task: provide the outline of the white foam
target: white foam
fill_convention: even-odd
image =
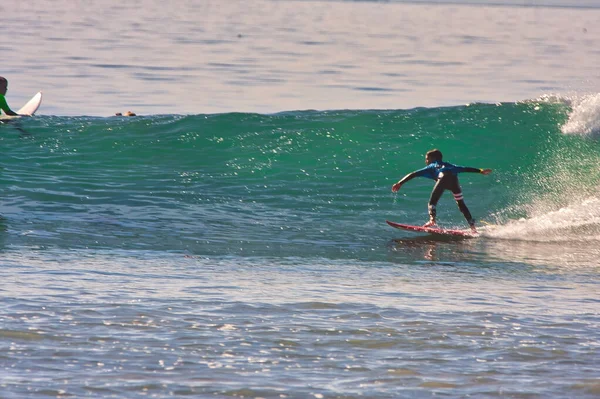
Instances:
[[[488,226],[481,230],[484,236],[497,238],[542,242],[579,241],[600,241],[600,198],[590,197],[581,201],[556,210],[538,214],[530,217],[511,221],[505,224]]]
[[[598,135],[600,135],[600,93],[590,95],[586,95],[579,98],[575,98],[571,99],[571,104],[572,110],[566,123],[561,127],[561,131],[565,134]]]

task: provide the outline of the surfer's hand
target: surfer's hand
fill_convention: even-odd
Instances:
[[[481,169],[481,173],[485,175],[489,175],[492,171],[492,169]]]
[[[392,187],[392,192],[396,192],[400,189],[402,184],[398,182],[399,183],[394,184]]]

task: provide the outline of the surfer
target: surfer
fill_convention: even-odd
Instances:
[[[0,77],[0,110],[4,111],[5,114],[11,116],[17,116],[18,114],[10,109],[5,98],[6,92],[7,94],[8,83],[7,79],[1,76]]]
[[[464,172],[479,173],[486,175],[490,174],[493,170],[459,166],[446,162],[442,162],[442,153],[437,148],[426,152],[425,161],[427,166],[408,174],[392,186],[392,191],[397,192],[403,184],[416,177],[424,177],[432,179],[436,181],[428,203],[429,221],[423,225],[426,227],[436,226],[436,207],[438,201],[445,190],[451,190],[459,208],[467,221],[473,232],[476,232],[475,222],[464,201],[462,191],[458,179],[458,173]]]

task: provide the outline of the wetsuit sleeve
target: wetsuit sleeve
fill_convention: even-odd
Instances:
[[[10,109],[8,105],[4,96],[2,95],[0,95],[0,109],[6,113],[8,115],[14,116],[18,114],[16,113]]]
[[[417,172],[411,172],[402,178],[398,183],[399,184],[403,184],[411,180],[416,177],[417,177],[415,173]]]
[[[435,179],[432,173],[432,169],[430,166],[417,170],[408,174],[402,178],[398,183],[403,184],[410,180],[411,180],[416,177],[427,177],[433,179]]]
[[[456,169],[455,169],[457,173],[465,172],[470,173],[481,173],[482,169],[470,167],[456,166]]]
[[[415,175],[415,177],[424,177],[433,178],[432,169],[432,167],[428,165],[429,166],[424,167],[411,173]]]

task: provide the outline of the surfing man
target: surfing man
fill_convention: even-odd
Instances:
[[[428,209],[430,219],[423,227],[430,227],[436,225],[436,206],[441,196],[445,190],[450,190],[453,194],[459,208],[467,221],[473,232],[476,232],[475,222],[464,201],[462,192],[457,175],[462,172],[480,173],[486,175],[490,174],[493,170],[459,166],[446,162],[442,162],[442,152],[436,149],[426,152],[425,161],[427,166],[408,174],[392,186],[392,191],[397,192],[403,184],[416,177],[424,177],[432,179],[436,181],[429,200]]]
[[[11,110],[6,101],[5,97],[7,90],[8,86],[8,82],[6,78],[0,76],[0,110],[4,111],[5,114],[11,116],[15,116],[19,115],[15,112]]]

